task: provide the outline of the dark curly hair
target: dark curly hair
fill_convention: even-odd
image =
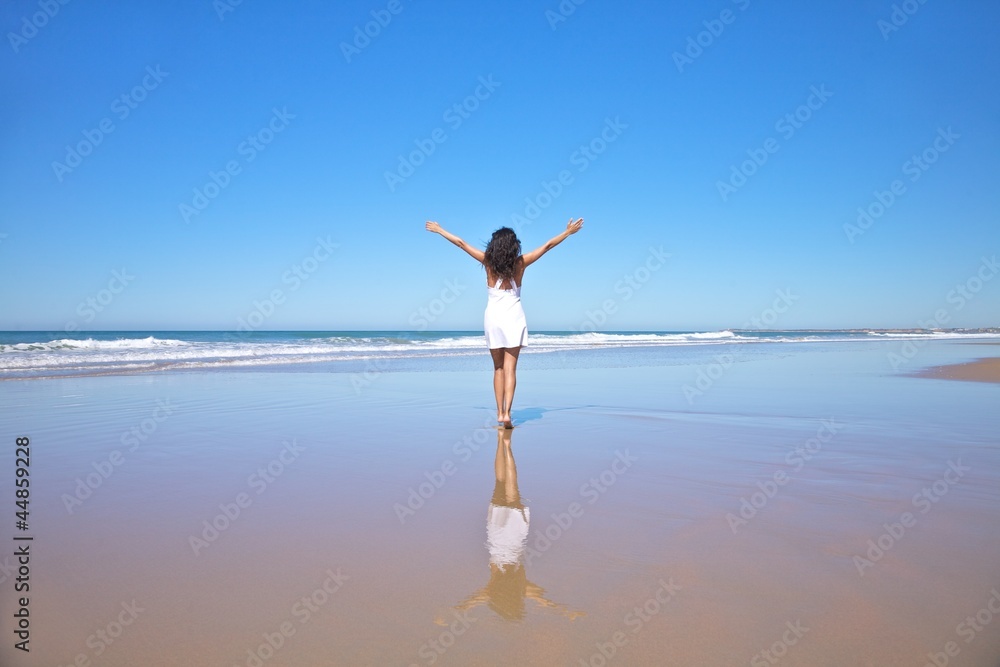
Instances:
[[[484,265],[496,276],[503,279],[509,279],[513,278],[516,261],[521,254],[521,244],[512,228],[502,227],[494,232],[485,250]]]

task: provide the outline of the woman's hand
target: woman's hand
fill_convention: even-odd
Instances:
[[[570,219],[567,225],[566,231],[570,234],[574,234],[581,229],[584,221],[582,217],[576,220]]]
[[[439,223],[431,221],[427,221],[425,225],[426,230],[431,232],[440,234],[443,231]]]

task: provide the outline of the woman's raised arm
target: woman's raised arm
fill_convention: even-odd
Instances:
[[[538,248],[523,255],[524,265],[526,267],[536,261],[543,255],[567,238],[581,229],[584,221],[582,217],[576,220],[570,219],[565,230],[561,233],[554,237]]]
[[[447,231],[441,227],[439,223],[431,221],[427,221],[425,225],[426,230],[440,235],[463,250],[479,262],[482,263],[485,257],[483,251],[469,244],[459,237]]]

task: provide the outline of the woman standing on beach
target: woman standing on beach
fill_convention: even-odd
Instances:
[[[520,290],[525,269],[546,253],[582,227],[583,218],[568,221],[567,229],[538,248],[525,254],[521,254],[521,244],[512,228],[503,227],[495,231],[485,250],[478,249],[443,229],[437,222],[426,221],[426,230],[439,234],[469,254],[485,268],[489,298],[484,317],[484,328],[494,367],[494,390],[496,398],[498,422],[506,428],[512,428],[511,408],[516,382],[516,367],[520,348],[527,343],[527,328],[523,309],[520,302]]]

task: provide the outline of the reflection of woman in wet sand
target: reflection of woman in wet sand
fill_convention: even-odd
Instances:
[[[527,580],[524,563],[524,551],[528,533],[530,515],[529,508],[523,505],[518,489],[516,468],[511,447],[511,430],[499,429],[495,465],[496,483],[487,516],[487,536],[490,555],[490,578],[487,584],[458,605],[456,609],[464,611],[484,603],[506,620],[521,620],[525,614],[525,598],[532,600],[542,607],[556,611],[572,620],[584,614],[547,599],[543,588]]]

